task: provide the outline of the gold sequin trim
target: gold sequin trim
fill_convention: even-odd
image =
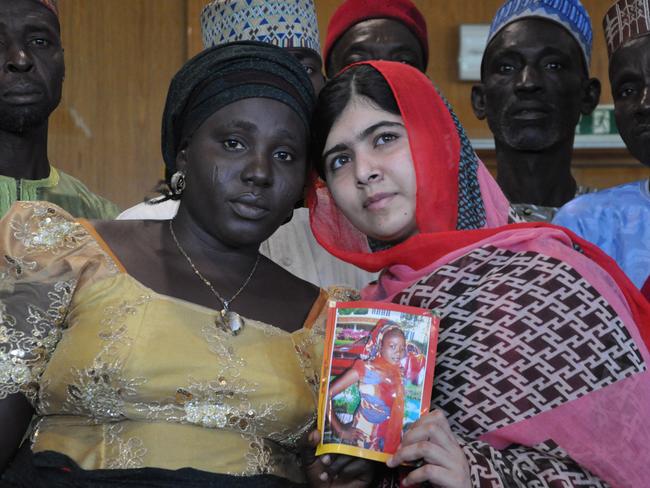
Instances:
[[[247,470],[239,474],[243,476],[249,476],[267,474],[272,474],[277,464],[273,458],[271,449],[266,445],[263,439],[254,436],[250,438],[249,450],[245,457],[247,462]]]
[[[35,404],[39,391],[38,382],[52,353],[61,337],[63,323],[76,282],[76,280],[57,282],[47,294],[50,302],[46,311],[34,305],[28,304],[24,316],[24,323],[31,326],[31,330],[23,331],[18,329],[16,317],[8,313],[6,304],[0,301],[0,399],[5,398],[9,395],[21,392],[31,401]]]
[[[318,395],[320,382],[320,365],[315,365],[313,362],[312,352],[317,343],[320,343],[322,348],[322,338],[320,338],[313,333],[306,333],[297,339],[293,338],[295,352],[300,366],[303,372],[305,380],[309,386],[315,399]]]
[[[31,216],[24,222],[19,222],[17,218],[11,221],[10,227],[14,232],[14,236],[29,252],[48,252],[55,253],[63,249],[71,249],[78,246],[79,242],[89,237],[81,225],[57,213],[55,208],[41,202],[31,202],[25,207],[32,210]]]
[[[339,286],[332,286],[325,289],[328,295],[330,300],[339,301],[355,301],[360,300],[360,294],[356,289],[347,287]]]
[[[131,437],[127,439],[122,439],[123,427],[121,424],[113,424],[108,427],[106,436],[109,458],[109,460],[106,465],[106,469],[135,469],[144,467],[144,458],[147,454],[147,450],[144,446],[142,439],[135,437]]]
[[[11,256],[4,254],[4,260],[7,264],[6,268],[9,274],[13,276],[16,279],[20,279],[24,275],[25,271],[32,271],[36,269],[37,263],[34,261],[26,261],[23,257]],[[2,272],[2,277],[6,276],[6,274]]]
[[[123,374],[124,362],[121,355],[129,351],[132,343],[125,322],[126,316],[134,316],[151,299],[147,294],[132,302],[125,301],[116,306],[106,307],[99,334],[103,342],[101,350],[95,357],[91,366],[83,369],[72,368],[71,373],[72,380],[68,385],[63,410],[69,413],[88,416],[96,422],[126,418],[126,408],[127,400],[137,395],[137,388],[147,382],[144,378],[125,378]]]

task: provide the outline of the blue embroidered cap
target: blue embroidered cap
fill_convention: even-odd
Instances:
[[[590,64],[593,39],[591,20],[586,10],[579,0],[507,0],[497,12],[492,22],[488,38],[488,45],[505,26],[513,22],[526,18],[543,18],[558,23],[568,31],[577,41],[585,57],[586,65]]]
[[[308,48],[321,55],[318,24],[313,0],[214,0],[205,6],[201,14],[201,25],[203,45],[206,48],[237,41],[255,41],[268,43],[284,48]]]

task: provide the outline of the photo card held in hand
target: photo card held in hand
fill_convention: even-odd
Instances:
[[[345,454],[385,462],[398,449],[404,432],[425,413],[429,411],[439,326],[439,318],[436,313],[429,310],[390,303],[365,301],[331,303],[328,314],[318,413],[318,428],[322,435],[316,455],[330,453]]]

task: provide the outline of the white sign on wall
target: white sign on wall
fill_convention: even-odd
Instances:
[[[459,66],[459,78],[463,81],[480,81],[480,70],[483,54],[486,47],[490,28],[489,24],[462,24],[459,29],[460,42],[458,62]]]

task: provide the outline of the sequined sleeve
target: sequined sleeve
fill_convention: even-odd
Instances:
[[[316,404],[318,395],[323,358],[325,331],[329,305],[329,301],[351,301],[359,299],[359,294],[355,289],[344,287],[330,287],[325,290],[321,290],[320,296],[316,301],[301,333],[294,335],[293,339],[297,355],[306,380],[312,390]]]
[[[17,202],[0,222],[0,400],[12,394],[21,392],[34,404],[38,399],[39,379],[65,328],[68,309],[76,289],[97,279],[104,275],[119,272],[116,264],[101,248],[85,228],[59,207],[47,202]]]
[[[327,299],[326,303],[318,317],[315,321],[312,328],[314,336],[318,337],[317,344],[320,346],[314,349],[314,361],[317,365],[317,370],[319,378],[323,361],[325,331],[326,327],[329,305],[330,302],[343,302],[360,300],[360,296],[357,290],[350,288],[337,286],[335,287],[328,287],[325,291]]]

